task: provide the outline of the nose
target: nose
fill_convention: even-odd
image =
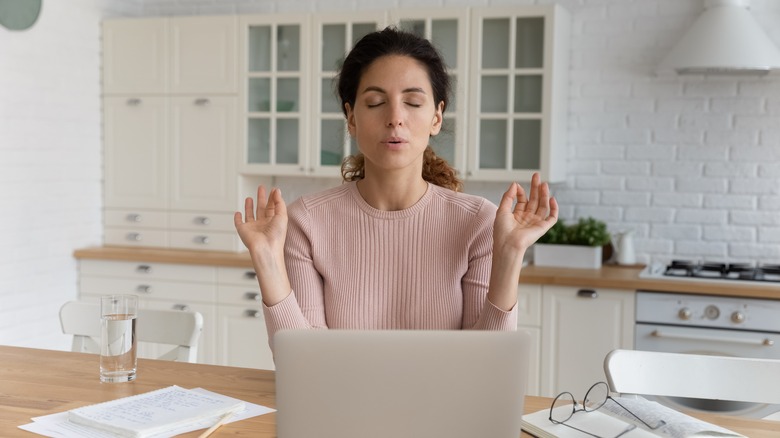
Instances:
[[[387,127],[394,127],[403,125],[403,109],[402,105],[398,104],[388,104]]]

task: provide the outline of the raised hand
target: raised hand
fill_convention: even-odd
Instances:
[[[255,209],[253,200],[250,196],[245,201],[243,217],[240,211],[234,214],[234,223],[241,240],[248,249],[256,272],[265,304],[270,306],[280,301],[289,294],[290,288],[284,261],[284,247],[286,236],[288,219],[286,206],[279,189],[273,189],[266,199],[266,189],[262,185],[258,187],[257,198],[257,205]]]

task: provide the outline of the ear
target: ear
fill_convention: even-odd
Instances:
[[[346,118],[349,134],[353,137],[355,136],[356,126],[355,119],[354,110],[348,102],[343,104],[346,111]]]
[[[442,128],[443,118],[444,103],[443,101],[438,104],[435,112],[433,118],[430,131],[430,136],[434,136],[438,134]]]

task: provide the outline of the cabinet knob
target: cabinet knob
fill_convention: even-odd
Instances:
[[[137,223],[142,222],[142,215],[137,213],[131,213],[126,215],[126,220],[129,222]]]
[[[201,225],[209,225],[211,222],[209,217],[201,216],[199,216],[194,218],[194,223]]]
[[[173,310],[185,311],[189,311],[190,310],[190,306],[185,304],[174,304],[172,307]]]
[[[262,300],[261,294],[256,292],[246,292],[244,295],[244,299],[259,302]]]
[[[194,104],[200,106],[205,106],[209,104],[210,102],[211,101],[207,98],[197,98],[196,100],[195,98]]]
[[[138,265],[136,268],[136,272],[146,274],[148,274],[152,272],[152,267],[148,265]]]
[[[247,309],[244,313],[246,317],[257,318],[262,318],[262,313],[260,310],[252,309]]]
[[[577,291],[577,296],[583,298],[588,298],[593,299],[598,298],[598,294],[597,291],[590,289],[581,289]]]
[[[126,104],[129,106],[137,106],[141,104],[141,99],[137,98],[129,98],[128,100],[127,98]]]
[[[139,285],[136,287],[136,291],[140,293],[147,294],[151,294],[152,290],[152,287],[149,285]]]
[[[247,279],[256,279],[257,275],[256,272],[252,271],[247,271],[244,273],[244,277]]]
[[[142,237],[141,233],[135,232],[129,232],[131,233],[127,233],[126,238],[129,241],[138,242],[142,241]]]
[[[204,244],[204,245],[208,244],[210,239],[209,238],[208,236],[197,236],[194,238],[194,242],[200,244]]]

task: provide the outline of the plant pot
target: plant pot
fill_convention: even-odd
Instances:
[[[538,266],[590,269],[599,269],[602,264],[602,247],[558,244],[546,244],[536,243],[534,246],[534,264]]]

